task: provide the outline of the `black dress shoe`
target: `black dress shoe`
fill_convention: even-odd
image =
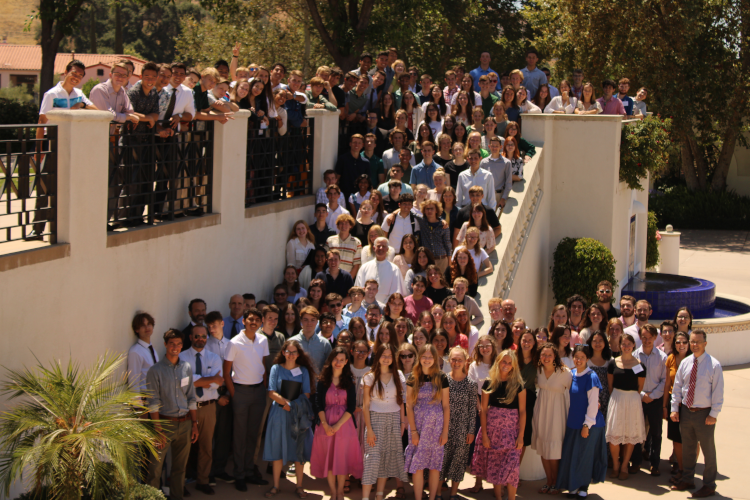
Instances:
[[[247,487],[246,483],[244,479],[236,479],[234,484],[236,489],[241,492],[245,492],[247,491]]]
[[[270,483],[266,480],[265,480],[261,477],[257,477],[253,476],[246,479],[247,482],[251,484],[258,485],[267,485]]]
[[[201,484],[196,484],[196,490],[208,495],[214,495],[215,493],[214,489],[208,484],[203,485]]]
[[[704,486],[692,494],[692,498],[702,498],[712,496],[715,494],[715,490],[708,487],[704,485]]]
[[[235,482],[235,478],[227,473],[225,472],[221,472],[223,473],[217,474],[215,475],[214,479],[219,479],[225,482],[230,484]]]
[[[213,476],[209,476],[209,483],[208,481],[209,486],[216,486],[216,478]]]

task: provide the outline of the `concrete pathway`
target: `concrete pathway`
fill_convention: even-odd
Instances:
[[[750,490],[742,477],[746,474],[744,453],[750,449],[750,433],[745,430],[750,419],[750,364],[726,368],[725,373],[725,402],[716,427],[716,439],[719,474],[717,495],[713,498],[729,498],[737,500],[750,500]],[[713,280],[720,292],[750,297],[750,232],[714,231],[686,231],[681,234],[680,274]],[[666,424],[664,422],[662,452],[662,477],[652,477],[644,470],[625,481],[607,479],[605,483],[591,486],[589,498],[593,500],[631,500],[661,495],[665,500],[690,498],[690,494],[669,491],[668,459],[671,453],[671,441],[666,440]],[[248,493],[239,493],[233,486],[220,482],[215,489],[218,497],[228,500],[262,499],[264,494],[270,487],[248,485]],[[304,485],[309,493],[308,500],[329,499],[326,481],[310,478],[308,465]],[[474,477],[467,474],[459,489],[460,496],[465,499],[491,500],[495,497],[489,488],[476,495],[467,491],[474,483]],[[544,481],[521,483],[517,497],[523,499],[551,497],[536,493]],[[281,488],[283,492],[274,498],[281,500],[297,499],[292,482],[282,477]],[[385,488],[386,498],[394,498],[396,481],[390,480]],[[355,500],[361,500],[361,489],[355,486],[345,498]],[[701,487],[702,455],[697,468],[697,486]],[[188,485],[193,498],[209,498]],[[413,500],[412,488],[407,486],[407,500]],[[443,500],[448,500],[449,490],[443,490]],[[260,469],[265,472],[265,463]]]

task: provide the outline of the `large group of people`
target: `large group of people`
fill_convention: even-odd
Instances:
[[[577,294],[552,309],[548,324],[534,328],[517,315],[514,300],[486,297],[490,317],[483,317],[477,298],[480,278],[494,272],[490,257],[501,230],[499,218],[514,182],[523,182],[524,166],[537,152],[520,134],[524,113],[615,114],[645,118],[646,88],[628,98],[629,80],[603,82],[601,98],[579,70],[553,87],[534,50],[528,50],[525,68],[504,73],[492,70],[486,51],[472,72],[459,65],[445,72],[444,87],[400,60],[395,49],[360,56],[359,67],[349,72],[322,66],[306,84],[303,74],[280,65],[240,67],[237,45],[231,61],[198,71],[181,64],[144,64],[138,84],[126,84],[134,68],[125,62],[114,64],[109,81],[93,88],[89,99],[76,88],[86,68],[72,60],[62,81],[43,98],[39,121],[54,107],[110,110],[115,121],[130,121],[167,139],[181,123],[196,120],[228,121],[237,109],[249,109],[254,126],[263,131],[275,120],[278,134],[306,126],[305,109],[324,109],[340,114],[339,157],[325,172],[311,218],[293,223],[285,249],[286,264],[268,301],[249,293],[232,295],[226,315],[197,298],[188,303],[189,325],[163,334],[166,353],[161,360],[152,343],[156,319],[140,311],[131,322],[137,341],[127,354],[130,384],[147,394],[149,414],[161,436],[145,479],[158,488],[167,451],[171,450],[170,497],[179,500],[186,494],[185,477],[195,478],[197,490],[210,495],[218,479],[247,492],[248,484],[268,486],[267,499],[280,493],[282,473],[295,478],[295,493],[304,500],[305,463],[314,477],[327,479],[331,499],[343,500],[359,481],[363,498],[382,500],[388,479],[395,479],[396,497],[403,500],[411,482],[415,500],[442,498],[443,487],[454,500],[467,469],[475,478],[474,494],[491,484],[496,498],[516,498],[521,461],[528,446],[540,454],[547,479],[538,492],[586,497],[592,484],[637,473],[645,461],[652,476],[661,476],[662,418],[667,420],[673,490],[693,490],[698,446],[706,459],[702,486],[693,497],[713,495],[717,473],[713,430],[722,405],[723,382],[720,364],[706,352],[706,332],[692,329],[692,316],[686,307],[658,327],[649,323],[650,304],[624,295],[615,309],[612,284],[602,280],[593,305]],[[266,477],[257,464],[267,462]]]

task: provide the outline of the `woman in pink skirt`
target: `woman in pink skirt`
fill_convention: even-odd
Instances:
[[[349,356],[345,347],[335,347],[331,353],[321,371],[316,388],[316,406],[321,423],[315,430],[310,466],[311,474],[319,478],[327,478],[332,500],[343,500],[345,481],[349,475],[361,478],[363,470],[363,458],[352,416],[356,407],[356,390],[353,376],[349,364]]]
[[[495,496],[497,500],[502,500],[502,486],[506,484],[508,492],[508,500],[514,500],[519,480],[520,457],[523,446],[523,436],[525,428],[526,395],[515,352],[509,349],[501,352],[497,357],[482,388],[482,409],[480,414],[482,446],[476,446],[472,464],[472,473],[483,478],[494,485]]]

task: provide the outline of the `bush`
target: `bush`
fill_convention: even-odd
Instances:
[[[7,87],[0,89],[0,98],[18,101],[24,103],[29,102],[34,100],[33,95],[27,91],[27,87],[24,85],[16,85],[18,86]]]
[[[576,239],[566,237],[561,240],[556,249],[553,256],[552,285],[556,303],[565,303],[566,299],[575,294],[581,294],[590,304],[596,301],[596,287],[601,280],[609,280],[613,285],[613,292],[617,287],[617,281],[615,277],[615,266],[616,262],[610,250],[603,244],[597,240],[590,238],[580,238]]]
[[[750,230],[750,197],[739,195],[731,191],[689,191],[685,185],[679,185],[651,193],[649,197],[649,207],[655,214],[660,223],[673,225],[677,230],[688,229],[707,229]]]
[[[130,487],[130,495],[125,499],[125,489],[118,489],[116,493],[107,500],[166,500],[165,494],[160,490],[145,484],[133,483]],[[50,500],[54,498],[54,492],[52,487],[43,486],[38,493],[34,491],[24,493],[15,500]],[[90,495],[84,493],[81,500],[86,500],[90,499]]]
[[[83,86],[81,90],[85,95],[87,98],[90,96],[90,92],[96,85],[100,83],[98,79],[92,78],[90,78]]]
[[[657,235],[658,227],[657,229],[658,220],[655,213],[649,210],[648,214],[647,237],[647,245],[646,268],[648,269],[656,267],[660,261],[660,256]]]
[[[0,124],[4,125],[23,124],[34,124],[38,123],[39,109],[33,101],[21,102],[14,99],[8,99],[0,97]]]
[[[646,178],[649,173],[653,176],[667,167],[670,163],[670,157],[678,151],[671,141],[669,133],[671,126],[671,119],[663,119],[657,116],[652,116],[637,122],[623,125],[621,135],[619,178],[621,182],[625,182],[630,189],[643,190],[641,180]]]

